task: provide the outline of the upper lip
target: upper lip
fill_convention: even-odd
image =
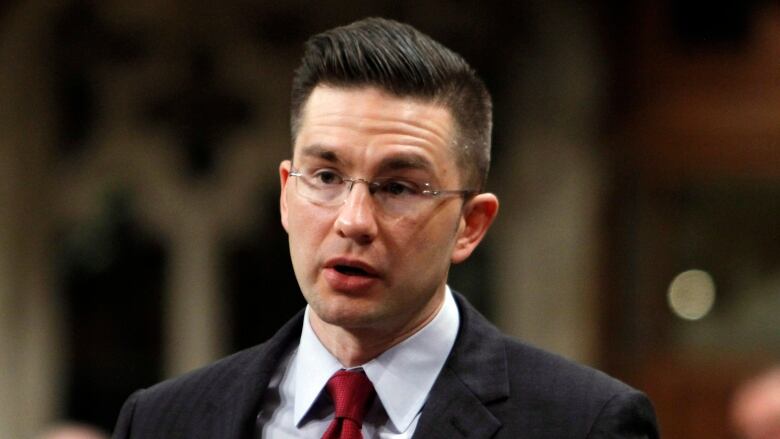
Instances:
[[[379,271],[370,264],[360,260],[347,257],[338,257],[327,260],[325,264],[325,268],[335,268],[339,266],[343,266],[361,269],[371,276],[379,276]]]

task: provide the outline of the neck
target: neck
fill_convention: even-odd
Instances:
[[[425,307],[425,312],[413,320],[397,328],[392,329],[367,327],[347,328],[325,322],[314,312],[310,313],[310,324],[315,334],[327,350],[338,359],[341,364],[346,367],[355,367],[366,363],[413,335],[428,324],[437,314],[443,305],[445,296],[441,294],[434,297],[429,305]]]

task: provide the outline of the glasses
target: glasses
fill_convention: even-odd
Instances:
[[[435,200],[450,197],[468,197],[478,192],[473,190],[450,190],[434,189],[428,182],[418,182],[408,179],[394,177],[380,178],[371,181],[361,178],[354,178],[343,176],[330,169],[321,169],[314,171],[291,169],[290,176],[296,177],[297,181],[295,185],[297,193],[318,206],[334,207],[343,204],[356,183],[365,183],[376,205],[387,215],[396,217],[415,214],[423,210]]]

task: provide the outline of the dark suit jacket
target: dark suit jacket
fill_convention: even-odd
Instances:
[[[521,343],[502,334],[461,297],[456,295],[461,317],[461,324],[456,342],[424,406],[413,438],[649,438],[658,438],[654,412],[651,403],[643,394],[602,373]],[[233,355],[204,368],[134,393],[122,408],[114,434],[114,439],[252,439],[260,402],[278,361],[300,337],[303,313],[300,313],[267,342]]]

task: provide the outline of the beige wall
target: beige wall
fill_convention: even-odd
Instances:
[[[597,45],[593,20],[584,10],[566,2],[539,2],[536,43],[532,50],[516,53],[518,58],[507,64],[519,66],[515,74],[514,95],[516,122],[509,128],[511,144],[505,146],[511,153],[506,161],[496,163],[494,175],[502,189],[502,207],[493,238],[498,252],[496,274],[498,280],[497,323],[507,331],[533,343],[579,361],[593,364],[597,361],[598,288],[598,233],[605,165],[599,149],[596,126],[602,107],[600,54]]]
[[[47,80],[41,68],[40,47],[43,30],[36,27],[46,9],[41,5],[30,4],[17,8],[13,16],[5,16],[0,41],[0,120],[0,244],[0,389],[0,436],[11,438],[27,437],[58,409],[60,390],[58,377],[65,366],[58,336],[59,317],[51,286],[51,268],[47,244],[53,219],[49,210],[50,181],[48,177],[47,160],[51,139],[49,103],[46,94]]]

